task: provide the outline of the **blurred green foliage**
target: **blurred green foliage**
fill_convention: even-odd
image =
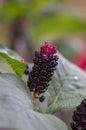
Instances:
[[[33,28],[33,30],[35,38],[39,38],[45,35],[46,37],[46,35],[50,35],[52,37],[56,35],[61,35],[66,33],[70,34],[68,33],[76,33],[85,32],[86,30],[86,25],[79,19],[75,17],[70,15],[71,14],[62,13],[59,13],[55,14],[49,15],[46,17],[45,15],[44,18],[40,18],[38,22],[34,22],[34,25],[32,26]]]
[[[81,33],[86,31],[86,24],[79,18],[73,15],[72,13],[62,12],[58,10],[58,6],[57,6],[59,2],[63,2],[64,0],[32,0],[27,1],[29,0],[10,0],[2,7],[1,12],[1,17],[0,15],[1,21],[8,23],[6,22],[10,23],[13,20],[18,17],[22,17],[24,16],[28,18],[28,30],[30,30],[31,31],[32,39],[34,39],[34,41],[38,41],[37,42],[47,37],[52,38],[63,34],[76,33]]]

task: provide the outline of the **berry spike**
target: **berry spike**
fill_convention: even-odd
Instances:
[[[37,100],[39,97],[39,101],[42,102],[44,101],[45,97],[43,96],[43,92],[44,94],[47,90],[49,85],[49,83],[51,80],[54,72],[58,63],[58,57],[56,53],[57,51],[56,52],[56,47],[52,45],[51,46],[48,42],[44,42],[46,43],[41,47],[40,51],[36,51],[35,54],[35,56],[33,60],[34,64],[33,68],[32,69],[29,74],[29,77],[27,83],[29,88],[32,93],[33,91],[33,95],[37,95],[33,97],[36,98],[37,96]]]
[[[71,124],[71,126],[72,130],[86,130],[86,99],[83,99],[80,105],[76,107],[76,110],[74,112],[73,118],[72,116],[73,122]]]

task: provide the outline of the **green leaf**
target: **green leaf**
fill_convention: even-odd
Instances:
[[[1,44],[0,42],[0,52],[7,54],[8,56],[14,59],[21,61],[22,57],[18,56],[20,55],[18,54],[14,51],[10,49],[3,45],[3,43]]]
[[[14,107],[16,107],[19,111],[19,108],[28,106],[28,108],[33,109],[33,104],[32,104],[29,90],[25,83],[24,83],[22,79],[21,79],[17,76],[13,74],[5,73],[6,74],[1,74],[0,77],[0,99],[3,101],[1,102],[5,101],[6,103],[6,100],[2,100],[2,99],[8,98],[7,99],[7,100],[10,104],[11,105]]]
[[[3,74],[1,75],[0,76],[0,128],[6,128],[20,130],[54,130],[67,130],[67,128],[65,124],[59,119],[54,116],[48,114],[44,114],[33,111],[34,108],[32,103],[29,90],[25,84],[21,79],[16,76],[12,74]]]
[[[0,52],[0,58],[1,62],[0,65],[1,63],[0,68],[1,73],[6,72],[11,72],[16,74],[21,77],[22,77],[23,73],[26,68],[26,66],[21,62],[8,56],[7,54]]]
[[[0,65],[0,73],[9,73],[7,72],[11,73],[15,73],[12,68],[4,58],[0,56],[0,62],[1,60]]]
[[[63,57],[59,54],[59,63],[54,76],[48,91],[47,93],[48,103],[47,113],[53,113],[61,109],[66,108],[74,108],[80,103],[83,98],[86,98],[86,73],[84,72],[80,69],[68,61]]]

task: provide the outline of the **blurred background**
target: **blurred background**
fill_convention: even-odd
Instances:
[[[0,40],[1,44],[5,45],[17,51],[19,54],[30,62],[32,61],[32,58],[34,54],[34,51],[37,49],[46,41],[56,45],[59,51],[68,59],[77,65],[82,69],[85,71],[86,69],[86,12],[86,0],[0,0]],[[66,116],[69,114],[65,114],[66,113],[65,111],[64,118],[62,113],[62,117],[64,121]],[[68,116],[66,121],[67,123],[69,119],[69,117]]]
[[[22,57],[26,58],[29,62],[32,61],[33,53],[34,55],[34,50],[38,49],[40,45],[47,41],[53,44],[54,43],[57,47],[60,52],[67,58],[80,67],[84,70],[86,70],[86,36],[85,38],[86,32],[86,0],[0,0],[0,40],[1,44],[3,44],[17,51]]]

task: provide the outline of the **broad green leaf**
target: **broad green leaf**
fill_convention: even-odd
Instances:
[[[25,107],[25,109],[27,105],[29,107],[27,108],[33,109],[33,105],[32,104],[29,90],[25,83],[17,76],[12,74],[6,73],[5,74],[1,74],[0,77],[0,98],[3,104],[3,101],[6,101],[4,102],[8,101],[6,104],[8,103],[14,107],[16,107],[17,111],[18,110],[22,109],[21,110],[24,108],[21,109],[21,107]],[[4,100],[1,99],[6,99]]]
[[[24,71],[26,67],[23,63],[19,61],[8,56],[7,54],[0,52],[1,63],[0,64],[1,65],[0,68],[1,73],[5,72],[11,72],[16,74],[21,77],[22,77]],[[6,66],[7,66],[7,67],[6,68]],[[8,71],[7,70],[8,68]]]
[[[0,128],[6,128],[20,130],[54,130],[67,130],[67,128],[65,124],[59,119],[54,116],[48,114],[44,114],[33,111],[33,105],[31,99],[29,90],[25,84],[21,79],[14,75],[10,74],[3,74],[1,75],[0,76]]]
[[[59,54],[59,63],[54,76],[48,91],[47,94],[48,102],[48,106],[49,104],[47,111],[49,113],[53,113],[61,109],[66,108],[74,108],[80,103],[83,98],[86,98],[86,73],[84,72],[80,69],[68,61],[63,57]]]
[[[2,57],[0,55],[0,62],[1,60],[0,65],[0,73],[9,73],[7,72],[11,73],[15,73],[12,68],[13,67],[9,66],[8,62]]]
[[[1,44],[0,45],[0,52],[7,54],[8,56],[14,59],[21,61],[22,58],[18,55],[20,54],[18,54],[14,51]]]

